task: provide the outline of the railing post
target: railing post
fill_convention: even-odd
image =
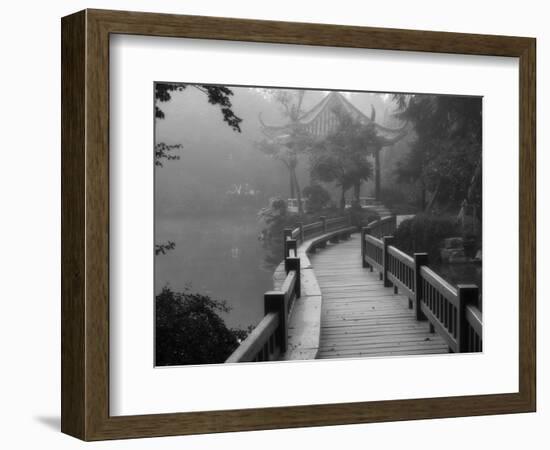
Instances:
[[[466,352],[470,351],[467,345],[468,344],[466,330],[466,306],[470,304],[477,305],[479,292],[477,285],[457,284],[458,300],[457,330],[456,338],[458,347],[457,352]]]
[[[285,228],[283,231],[283,245],[284,257],[288,256],[287,240],[291,238],[292,234],[292,229],[290,228]]]
[[[301,284],[300,261],[300,257],[286,257],[285,260],[285,270],[287,274],[291,271],[296,271],[296,280],[295,287],[294,291],[297,298],[301,297]]]
[[[428,255],[427,253],[414,253],[414,299],[416,319],[419,320],[424,320],[426,319],[421,309],[421,302],[423,298],[424,294],[422,290],[421,266],[427,266],[429,262]]]
[[[299,231],[299,235],[301,243],[302,242],[304,241],[304,237],[303,224],[302,222],[298,222],[297,227],[298,225]]]
[[[367,263],[365,258],[366,254],[366,243],[365,239],[366,235],[370,233],[370,229],[367,227],[362,227],[361,230],[361,251],[362,263],[362,267],[365,268],[369,267],[369,264]]]
[[[390,287],[391,283],[388,278],[389,263],[388,246],[392,245],[394,238],[393,236],[384,236],[383,239],[384,248],[383,249],[383,281],[384,287]]]
[[[265,314],[273,312],[277,313],[279,317],[279,326],[276,332],[277,341],[279,345],[281,353],[286,352],[287,348],[288,322],[287,318],[288,314],[287,308],[288,306],[286,302],[284,293],[277,291],[269,291],[264,294],[264,310]]]
[[[322,223],[322,230],[323,234],[327,232],[326,219],[326,217],[324,216],[320,216],[320,218],[319,218]]]
[[[294,257],[297,257],[297,241],[294,239],[287,239],[286,242],[286,247],[287,253],[285,254],[285,258],[289,257],[290,255],[290,251],[293,250],[294,252]]]

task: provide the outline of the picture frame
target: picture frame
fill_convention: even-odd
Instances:
[[[62,432],[86,440],[131,438],[285,428],[528,412],[536,410],[536,177],[536,40],[532,38],[465,34],[441,32],[282,22],[100,10],[85,10],[62,18],[62,383]],[[405,399],[362,402],[121,416],[109,416],[109,72],[109,37],[114,34],[221,40],[453,54],[512,57],[519,58],[519,223],[519,303],[519,391],[512,393]]]

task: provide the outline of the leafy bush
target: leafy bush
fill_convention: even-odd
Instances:
[[[303,190],[303,194],[307,201],[306,207],[308,213],[314,213],[320,211],[328,205],[331,200],[331,197],[328,191],[318,184],[314,184],[306,187]]]
[[[207,296],[186,291],[179,293],[173,291],[166,287],[156,296],[155,307],[156,314],[155,357],[157,366],[223,363],[239,345],[240,341],[246,337],[247,331],[228,329],[219,313],[227,313],[230,309],[224,301],[216,301]]]
[[[396,247],[411,255],[416,252],[425,252],[429,254],[430,261],[436,263],[440,258],[440,248],[443,239],[454,236],[460,235],[454,217],[437,216],[424,214],[418,214],[413,218],[405,220],[401,223],[394,234]]]
[[[378,213],[372,209],[366,208],[361,207],[357,202],[353,202],[351,206],[348,210],[351,217],[351,224],[358,227],[366,227],[369,223],[379,219],[380,217]]]
[[[413,185],[409,185],[404,188],[388,187],[381,188],[380,200],[383,204],[397,214],[415,214],[418,210],[418,195],[417,190]]]

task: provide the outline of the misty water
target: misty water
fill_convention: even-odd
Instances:
[[[175,291],[182,291],[187,285],[194,292],[209,296],[216,300],[225,300],[232,309],[229,313],[222,315],[228,327],[244,328],[258,323],[264,315],[263,293],[273,288],[272,275],[276,265],[265,262],[266,251],[257,237],[261,227],[254,212],[238,212],[228,214],[158,217],[156,223],[156,235],[176,243],[175,249],[155,258],[155,291],[159,292],[165,284]]]

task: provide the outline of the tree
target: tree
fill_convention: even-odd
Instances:
[[[363,125],[344,112],[336,110],[335,113],[339,121],[339,125],[336,131],[330,134],[324,139],[316,142],[310,153],[311,167],[311,178],[326,182],[336,182],[341,189],[340,209],[345,209],[345,193],[353,187],[355,200],[359,203],[360,187],[362,181],[366,181],[372,177],[372,165],[367,159],[368,149],[376,137],[373,125]]]
[[[282,162],[289,171],[290,197],[297,199],[298,205],[298,213],[303,213],[301,192],[296,172],[299,160],[299,156],[307,151],[311,146],[312,140],[310,135],[300,126],[299,119],[303,112],[302,107],[305,90],[298,90],[270,89],[265,91],[276,101],[281,105],[284,115],[289,121],[284,134],[274,137],[270,137],[261,141],[257,144],[258,148],[263,152],[274,159]],[[262,122],[264,129],[269,128]]]
[[[269,206],[261,209],[258,213],[258,219],[264,222],[267,226],[263,233],[263,239],[266,243],[274,237],[282,236],[282,232],[287,223],[288,215],[287,202],[283,199],[276,197],[270,199]]]
[[[421,192],[421,209],[427,211],[438,205],[447,208],[455,208],[466,198],[481,208],[481,177],[474,175],[481,172],[481,143],[482,135],[481,98],[437,95],[416,95],[398,94],[393,97],[399,106],[396,116],[413,124],[416,136],[409,152],[402,162],[398,164],[396,171],[399,182],[419,183]],[[427,199],[427,193],[432,193],[429,203]]]
[[[192,87],[206,94],[209,103],[213,105],[219,105],[223,116],[223,119],[234,131],[241,132],[240,125],[242,119],[235,115],[232,109],[232,104],[230,98],[233,94],[232,90],[225,86],[170,83],[155,83],[155,117],[162,120],[165,116],[164,112],[159,108],[158,102],[168,102],[171,98],[171,93],[184,91],[188,87]]]
[[[156,366],[223,363],[238,346],[248,333],[244,330],[228,329],[219,314],[230,312],[226,302],[214,300],[207,296],[192,293],[188,290],[177,294],[166,287],[155,298],[155,349]]]
[[[165,118],[165,113],[159,108],[159,103],[164,103],[170,101],[172,97],[171,93],[176,92],[182,92],[190,86],[206,94],[210,104],[220,106],[224,121],[236,132],[241,132],[240,125],[242,119],[235,115],[232,109],[232,104],[229,97],[233,95],[232,90],[224,86],[169,83],[155,83],[155,118],[160,120]],[[183,148],[181,144],[167,144],[163,142],[155,143],[155,167],[163,167],[163,160],[167,161],[180,159],[180,155],[175,155],[172,151]],[[155,255],[165,254],[166,252],[175,248],[175,242],[169,241],[166,243],[155,244]]]
[[[265,139],[257,143],[258,149],[273,159],[282,162],[289,172],[290,182],[290,198],[296,198],[298,203],[298,209],[299,213],[303,213],[301,191],[296,172],[299,161],[299,156],[307,151],[312,146],[312,138],[306,131],[302,130],[299,126],[295,126],[283,140],[271,140]]]
[[[162,167],[163,165],[162,159],[169,160],[179,160],[181,156],[172,154],[173,149],[174,150],[183,148],[181,144],[175,144],[169,145],[163,142],[155,144],[155,166]]]
[[[158,104],[171,101],[173,92],[182,92],[190,86],[204,93],[207,97],[209,103],[213,105],[219,105],[224,120],[235,132],[241,132],[240,124],[243,120],[234,114],[232,108],[232,104],[230,98],[233,94],[232,90],[224,86],[169,83],[155,83],[155,118],[160,120],[165,118],[165,114]],[[162,160],[180,160],[179,156],[172,153],[173,150],[182,148],[181,144],[170,145],[163,142],[155,143],[155,165],[162,167]]]
[[[155,297],[155,326],[156,366],[171,365],[223,363],[247,335],[247,331],[228,329],[220,315],[230,310],[225,301],[214,300],[207,296],[185,290],[180,293],[171,291],[167,286]],[[210,104],[219,106],[224,120],[234,131],[239,132],[241,119],[234,114],[230,98],[233,93],[229,88],[221,86],[197,85],[189,85],[170,83],[155,83],[155,116],[159,121],[166,117],[158,103],[169,102],[172,97],[171,93],[184,91],[190,86],[206,94]],[[173,154],[174,150],[182,148],[182,144],[168,144],[160,142],[155,144],[155,167],[163,167],[163,161],[179,160],[181,156]],[[164,243],[155,244],[155,255],[162,255],[175,248],[175,243],[170,240]]]
[[[331,199],[329,192],[325,189],[319,184],[315,184],[308,186],[303,189],[303,194],[307,201],[307,213],[314,213],[319,211],[326,207],[329,203]]]

